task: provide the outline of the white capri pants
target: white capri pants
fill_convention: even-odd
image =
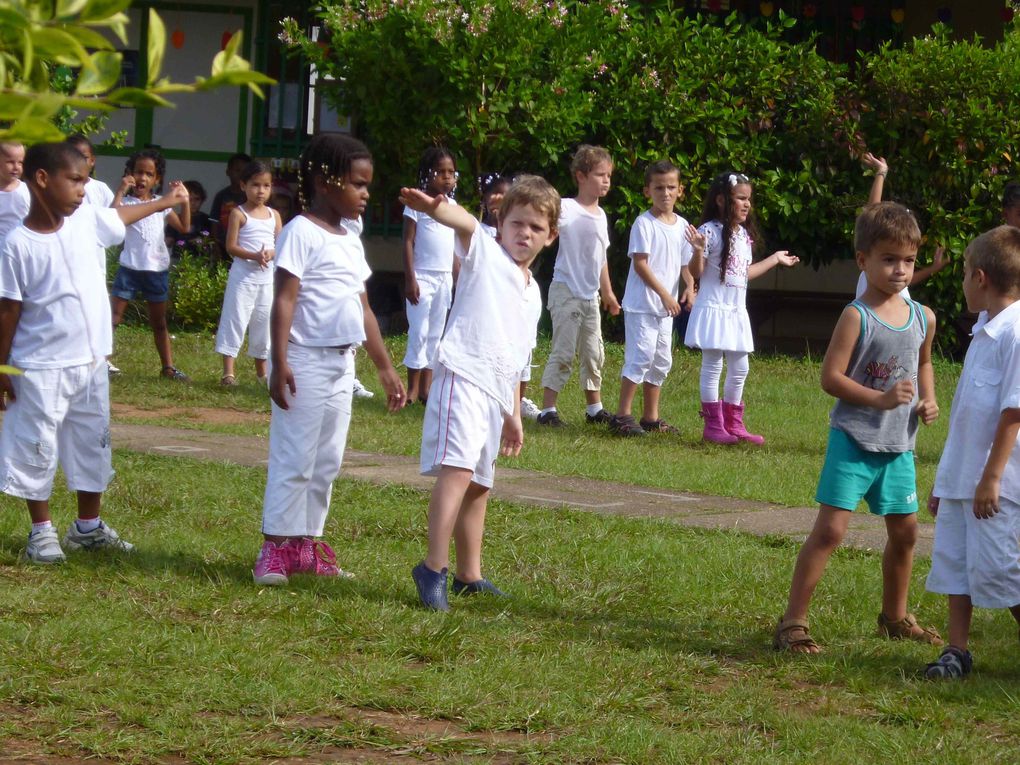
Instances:
[[[973,605],[986,608],[1007,608],[1020,604],[1020,505],[1000,497],[1000,511],[991,518],[979,519],[973,514],[973,499],[951,499],[941,498],[937,517],[931,567],[926,583],[927,591],[949,595],[970,595]]]
[[[259,284],[244,280],[245,276],[239,269],[231,269],[225,290],[222,310],[215,341],[215,351],[220,354],[236,358],[242,345],[246,328],[248,333],[248,356],[264,360],[268,358],[270,340],[269,319],[273,296],[273,283]]]
[[[2,490],[9,495],[30,500],[45,500],[50,497],[58,461],[64,472],[69,490],[100,493],[106,490],[112,475],[109,418],[109,385],[106,363],[51,369],[30,369],[11,377],[16,399],[8,402],[0,434],[0,462],[3,471]]]
[[[285,410],[272,403],[271,414],[268,474],[264,502],[262,532],[267,535],[292,537],[301,536],[318,537],[322,535],[329,507],[332,485],[340,470],[350,421],[354,373],[353,348],[345,350],[300,346],[291,343],[288,347],[288,361],[295,381],[296,393],[288,398],[289,409]]]
[[[415,276],[419,289],[419,299],[416,306],[405,300],[405,307],[408,324],[408,338],[403,364],[410,369],[419,369],[432,368],[440,340],[444,331],[447,316],[452,300],[452,272],[416,271]]]
[[[646,383],[661,387],[672,367],[672,333],[673,317],[660,317],[650,314],[630,312],[625,312],[625,351],[624,364],[621,376],[637,384]]]
[[[437,475],[442,465],[472,470],[472,482],[487,488],[493,487],[495,464],[501,441],[504,416],[497,401],[465,378],[440,365],[436,369],[430,391],[424,419],[420,463],[420,472],[424,475]]]

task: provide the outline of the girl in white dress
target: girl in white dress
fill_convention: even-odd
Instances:
[[[753,339],[746,304],[747,281],[762,275],[777,265],[792,266],[800,261],[786,251],[776,251],[763,260],[752,263],[755,239],[760,239],[751,211],[752,186],[746,175],[731,172],[715,177],[707,192],[703,213],[703,222],[698,231],[705,240],[702,255],[697,249],[689,265],[690,273],[700,280],[700,289],[687,326],[685,345],[703,350],[700,380],[701,415],[704,419],[703,439],[713,443],[732,444],[743,441],[757,445],[765,443],[762,436],[749,433],[744,426],[742,394],[749,367],[748,357],[753,348]],[[722,401],[719,397],[719,385],[725,359],[726,373]]]

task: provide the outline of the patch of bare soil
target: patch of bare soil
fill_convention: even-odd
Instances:
[[[122,403],[111,403],[111,414],[113,418],[148,420],[184,419],[197,423],[216,425],[229,425],[244,424],[265,425],[269,424],[269,413],[241,411],[227,408],[195,407],[168,407],[144,408]]]

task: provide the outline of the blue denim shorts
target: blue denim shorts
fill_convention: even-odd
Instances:
[[[113,296],[126,300],[133,300],[139,292],[145,301],[155,303],[168,301],[169,292],[169,271],[139,271],[120,265],[109,293]]]
[[[831,428],[826,455],[815,498],[819,503],[851,511],[855,510],[862,499],[867,502],[870,512],[876,516],[917,513],[916,477],[913,452],[869,452],[862,449],[843,431]]]

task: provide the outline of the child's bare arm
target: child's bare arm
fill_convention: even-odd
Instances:
[[[523,427],[520,414],[520,396],[515,396],[515,409],[513,415],[504,415],[504,422],[501,434],[501,441],[500,456],[517,457],[523,447],[524,437]]]
[[[136,204],[115,206],[119,216],[125,225],[129,225],[157,212],[160,212],[183,202],[187,205],[188,199],[188,193],[183,184],[173,186],[170,193],[158,199]]]
[[[867,204],[875,204],[882,201],[885,177],[887,176],[889,167],[885,159],[881,157],[876,157],[867,151],[861,158],[863,164],[874,171],[873,180],[868,199]]]
[[[682,307],[686,307],[689,312],[693,306],[696,296],[694,279],[691,274],[688,266],[683,266],[681,270],[681,279],[684,286],[681,297],[679,301]]]
[[[224,247],[229,255],[235,258],[254,260],[260,260],[260,253],[248,251],[238,245],[238,241],[240,228],[244,221],[245,216],[240,207],[235,207],[229,213]]]
[[[190,231],[191,223],[190,201],[188,200],[186,188],[181,181],[175,181],[170,184],[171,192],[171,197],[178,188],[184,189],[185,197],[184,203],[181,206],[181,214],[172,209],[167,216],[167,221],[170,226],[182,234],[186,234]]]
[[[111,207],[120,207],[123,202],[123,198],[128,191],[134,187],[135,183],[133,175],[129,174],[125,174],[116,192],[115,192]]]
[[[608,263],[604,263],[600,273],[600,296],[603,307],[613,316],[619,315],[621,308],[618,300],[613,290],[609,274]]]
[[[272,399],[282,410],[290,409],[286,398],[287,389],[293,397],[297,392],[295,380],[287,362],[287,350],[300,283],[300,278],[282,268],[277,268],[274,275],[274,295],[270,318],[271,351],[272,359],[269,390]]]
[[[931,354],[936,325],[936,318],[933,312],[925,306],[921,306],[927,320],[927,331],[925,339],[919,351],[918,366],[918,403],[916,409],[919,417],[926,426],[930,424],[939,416],[939,408],[937,404],[934,381],[934,373]]]
[[[915,270],[910,282],[911,287],[921,283],[931,276],[940,271],[948,264],[948,259],[946,256],[946,251],[944,247],[938,246],[935,251],[932,263],[925,267]]]
[[[0,364],[7,364],[14,336],[22,310],[22,302],[8,298],[0,298]],[[8,374],[0,373],[0,411],[6,411],[8,401],[15,401],[15,395],[12,383]]]
[[[769,257],[749,265],[747,275],[748,281],[752,280],[762,275],[778,265],[782,265],[786,267],[790,267],[799,263],[799,257],[790,255],[788,251],[775,251]]]
[[[980,480],[976,488],[973,504],[973,512],[978,519],[990,518],[999,512],[1000,486],[1001,478],[1020,432],[1020,409],[1011,408],[1001,412],[989,455]]]
[[[404,262],[405,286],[405,298],[413,305],[417,305],[420,295],[414,271],[414,245],[416,230],[416,221],[404,215],[402,238]]]
[[[688,264],[688,269],[693,279],[700,279],[703,273],[705,264],[705,249],[707,245],[707,237],[692,225],[688,224],[685,234],[687,241],[692,245],[692,257]]]
[[[878,391],[860,384],[847,375],[850,360],[861,331],[860,315],[854,307],[846,307],[841,315],[835,328],[822,364],[821,383],[823,390],[830,395],[851,404],[885,410],[893,409],[900,405],[909,403],[913,397],[913,383],[909,380],[901,380],[885,391]]]
[[[681,310],[677,298],[668,291],[658,280],[648,263],[649,255],[645,253],[632,253],[632,261],[635,272],[648,288],[652,290],[660,299],[664,308],[669,316],[677,316]]]
[[[387,409],[392,412],[399,410],[407,403],[404,386],[394,367],[381,335],[377,320],[368,302],[367,292],[363,292],[361,296],[364,318],[364,327],[366,334],[364,347],[369,357],[378,370],[378,376],[387,394]]]
[[[456,205],[447,204],[447,197],[443,193],[432,197],[417,189],[402,188],[400,192],[400,202],[416,211],[425,213],[440,223],[454,229],[457,238],[462,248],[466,251],[470,246],[470,241],[478,225],[478,220],[464,208]]]

